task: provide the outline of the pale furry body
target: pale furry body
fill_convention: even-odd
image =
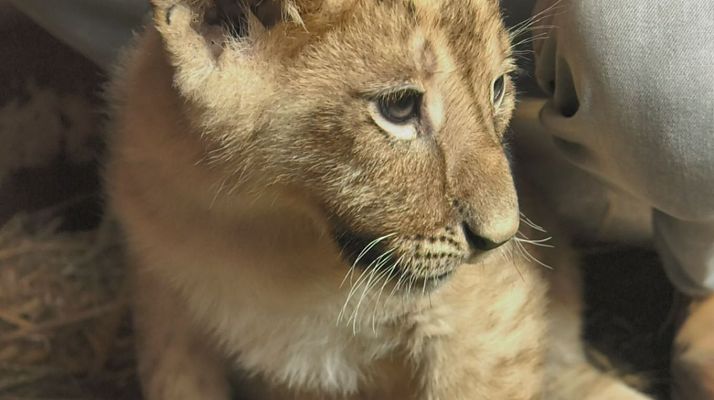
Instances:
[[[221,64],[221,57],[250,54],[250,48],[227,46],[216,55],[188,25],[197,22],[188,4],[175,6],[157,0],[157,30],[149,28],[138,43],[115,86],[117,136],[113,139],[107,173],[110,197],[127,236],[136,287],[136,319],[141,379],[148,399],[228,399],[229,370],[237,375],[239,395],[251,399],[488,399],[570,398],[571,378],[561,383],[555,376],[579,369],[576,393],[601,385],[626,393],[628,389],[596,372],[584,361],[579,336],[578,293],[560,285],[552,286],[569,307],[556,308],[559,328],[549,331],[547,275],[557,279],[571,272],[568,250],[542,256],[544,262],[564,268],[554,274],[512,251],[513,242],[457,268],[434,290],[429,280],[405,293],[379,275],[350,274],[349,265],[335,244],[333,215],[353,229],[388,232],[401,227],[408,233],[437,232],[425,239],[389,239],[396,248],[419,240],[424,247],[437,248],[426,239],[445,238],[456,242],[449,250],[460,250],[465,240],[441,225],[454,219],[450,204],[443,206],[439,195],[396,197],[404,202],[371,212],[371,186],[356,183],[361,166],[326,162],[309,148],[322,145],[310,137],[299,110],[310,109],[314,97],[330,102],[330,94],[312,93],[312,97],[285,102],[289,88],[308,90],[317,77],[304,73],[289,77],[290,86],[280,86],[282,70],[267,63],[270,57],[243,65],[232,74],[233,64]],[[498,141],[486,134],[477,144],[484,154],[458,153],[454,164],[475,157],[468,168],[489,168],[477,184],[470,174],[461,175],[450,195],[479,206],[469,216],[482,235],[504,236],[518,215],[508,166]],[[416,61],[459,69],[451,54],[440,46],[446,36],[426,28],[415,33]],[[438,101],[425,98],[434,126],[448,126],[460,104],[444,96]],[[312,23],[306,20],[306,32],[344,12],[347,6],[325,2]],[[502,29],[494,4],[487,0],[471,2],[495,33]],[[395,179],[406,187],[431,190],[397,163]],[[497,132],[504,128],[514,101],[510,94],[494,118]],[[260,133],[262,123],[275,132],[268,140],[241,136],[243,131]],[[414,6],[427,18],[439,9],[426,1]],[[556,343],[570,351],[548,354],[550,338],[561,334]],[[297,50],[279,47],[269,36],[261,45],[291,54]],[[423,273],[433,265],[418,259],[410,274]],[[376,18],[384,15],[368,2],[355,2]],[[312,40],[309,33],[291,31],[296,42]],[[287,109],[263,122],[264,109]],[[317,183],[291,176],[318,174]],[[420,54],[425,37],[435,48]],[[395,184],[382,172],[376,173],[386,186]],[[336,191],[319,200],[321,187]],[[492,48],[483,55],[496,54],[498,45],[485,41]],[[340,157],[324,138],[330,156]],[[379,151],[368,142],[362,145],[370,152]],[[425,72],[424,88],[434,84]],[[306,2],[297,8],[311,10],[314,5]],[[225,84],[236,81],[238,94]],[[638,398],[636,394],[612,397],[603,398]],[[313,119],[330,123],[329,115]],[[370,36],[356,28],[355,36]]]

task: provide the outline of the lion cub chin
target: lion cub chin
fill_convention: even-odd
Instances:
[[[508,37],[495,0],[313,0],[244,2],[197,0],[153,0],[155,20],[139,38],[113,83],[114,128],[106,174],[110,203],[125,233],[133,279],[140,379],[146,399],[351,399],[506,399],[643,398],[586,364],[580,342],[577,278],[568,251],[524,257],[517,251],[536,225],[519,227],[521,215],[502,137],[514,105],[514,88],[508,74],[514,69]],[[533,257],[557,268],[546,271]]]

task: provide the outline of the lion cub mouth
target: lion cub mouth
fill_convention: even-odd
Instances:
[[[420,235],[401,236],[396,234],[380,236],[363,235],[347,230],[338,230],[334,232],[334,238],[341,249],[343,257],[354,267],[377,274],[381,274],[397,285],[397,289],[410,290],[414,287],[421,289],[437,287],[448,279],[458,267],[468,259],[470,253],[466,239],[457,227],[447,227],[430,236]]]

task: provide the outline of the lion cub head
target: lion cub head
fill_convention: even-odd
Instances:
[[[508,74],[513,70],[508,35],[501,23],[497,0],[298,0],[291,2],[263,1],[244,8],[230,1],[155,1],[157,23],[176,70],[175,83],[205,142],[212,161],[234,175],[237,187],[282,187],[322,211],[333,238],[348,263],[383,271],[390,277],[438,283],[471,257],[501,245],[516,233],[519,222],[518,203],[502,138],[514,105],[514,90]]]

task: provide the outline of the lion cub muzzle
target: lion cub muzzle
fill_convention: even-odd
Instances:
[[[513,228],[504,224],[505,231],[492,236],[483,236],[466,222],[445,227],[430,234],[402,235],[387,235],[379,237],[367,237],[343,230],[335,232],[335,238],[346,260],[354,267],[359,267],[364,270],[384,275],[396,285],[396,289],[410,289],[415,286],[430,289],[436,288],[444,281],[461,265],[467,262],[475,262],[484,254],[505,244],[515,235],[517,227]]]

